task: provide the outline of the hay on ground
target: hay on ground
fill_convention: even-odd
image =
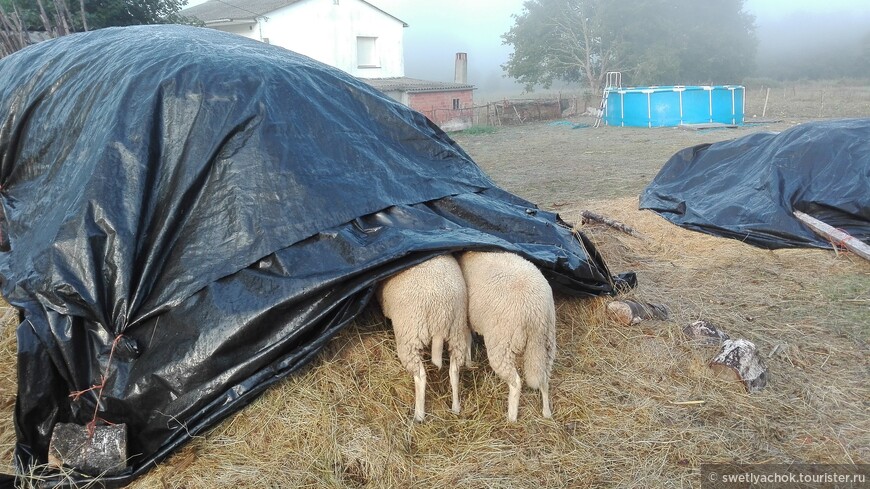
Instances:
[[[592,210],[631,225],[648,239],[638,239],[605,227],[584,226],[615,272],[636,270],[640,285],[625,297],[668,305],[673,318],[624,327],[606,315],[606,299],[557,298],[558,353],[551,386],[554,419],[542,419],[538,392],[524,389],[517,424],[506,423],[507,386],[490,371],[481,348],[475,348],[475,364],[461,373],[462,414],[451,414],[448,370],[429,370],[426,423],[412,423],[413,381],[397,361],[391,330],[374,307],[339,335],[308,368],[267,392],[253,404],[190,443],[132,487],[490,487],[699,486],[701,463],[870,463],[870,415],[867,410],[868,336],[870,263],[848,254],[822,250],[761,250],[740,243],[680,229],[648,211],[637,211],[635,198],[586,203],[583,208],[559,209],[564,219],[579,223],[582,209]],[[736,338],[747,338],[761,349],[772,377],[766,389],[750,396],[735,378],[720,378],[706,365],[717,350],[697,346],[683,336],[682,327],[697,319],[709,320]],[[15,391],[15,319],[9,315],[0,334],[0,461],[8,472],[14,440],[11,417]]]

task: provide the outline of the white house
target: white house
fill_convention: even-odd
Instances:
[[[201,20],[206,26],[286,48],[338,68],[360,78],[404,77],[403,30],[408,24],[363,0],[210,0],[204,3],[182,10],[181,14]]]
[[[474,86],[467,83],[467,59],[465,53],[458,53],[454,83],[412,79],[404,76],[403,30],[408,24],[364,0],[209,0],[181,11],[182,15],[199,19],[208,27],[240,35],[295,51],[342,70],[366,82],[398,101],[422,113],[446,130],[464,129],[471,124]]]

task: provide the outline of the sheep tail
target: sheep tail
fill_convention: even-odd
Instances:
[[[542,385],[547,385],[555,356],[555,332],[551,330],[546,332],[534,332],[528,335],[527,343],[523,356],[523,372],[527,385],[534,389],[540,389]]]
[[[437,336],[432,338],[431,349],[431,360],[434,365],[439,369],[442,367],[443,357],[444,337]]]

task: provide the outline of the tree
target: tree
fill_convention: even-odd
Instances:
[[[188,0],[151,0],[131,2],[124,0],[83,0],[89,24],[92,24],[92,29],[113,26],[121,26],[151,24],[183,23],[183,17],[178,13]]]
[[[141,0],[134,2],[123,0],[0,0],[0,7],[8,18],[18,12],[24,26],[30,30],[46,30],[44,19],[52,23],[66,17],[73,22],[69,30],[82,31],[114,26],[173,23],[186,23],[190,20],[178,14],[188,0]]]
[[[35,5],[27,5],[27,9],[19,9],[18,5],[8,0],[0,0],[0,58],[23,48],[35,41],[31,34],[34,29],[30,25],[39,24],[43,33],[41,38],[62,36],[71,32],[73,28],[72,16],[64,0],[53,0],[48,9],[40,0],[36,0]],[[84,13],[82,9],[82,19],[84,19]]]
[[[614,64],[618,50],[614,38],[605,35],[604,2],[600,0],[531,0],[524,3],[524,12],[519,16],[515,16],[515,25],[502,36],[503,44],[513,45],[514,50],[504,68],[509,76],[524,84],[529,91],[538,84],[548,88],[556,78],[570,82],[583,81],[596,93],[605,74]]]
[[[134,2],[121,0],[0,0],[0,57],[22,48],[31,42],[31,31],[38,31],[45,34],[41,37],[58,37],[74,32],[114,26],[122,26],[148,24],[175,23],[197,24],[197,22],[179,15],[179,11],[185,5],[187,0],[141,0]]]
[[[678,19],[679,27],[689,26],[685,30],[685,37],[679,47],[680,70],[678,74],[682,83],[737,83],[754,71],[757,46],[754,17],[743,10],[744,0],[726,0],[702,1],[682,0],[681,5],[681,15]]]
[[[548,88],[554,80],[581,81],[597,94],[608,71],[622,71],[627,81],[636,84],[685,84],[699,82],[731,83],[739,81],[751,71],[756,49],[754,18],[743,10],[743,0],[529,0],[524,5],[524,12],[515,18],[515,25],[502,36],[504,44],[512,45],[514,50],[504,68],[508,75],[525,84],[528,91],[538,84]]]

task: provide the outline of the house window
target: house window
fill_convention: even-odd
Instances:
[[[460,108],[460,99],[456,98],[454,98],[452,102],[453,102],[453,110],[459,110]]]
[[[357,40],[358,67],[363,68],[376,68],[380,66],[380,61],[377,50],[377,37],[365,37],[359,36]]]

